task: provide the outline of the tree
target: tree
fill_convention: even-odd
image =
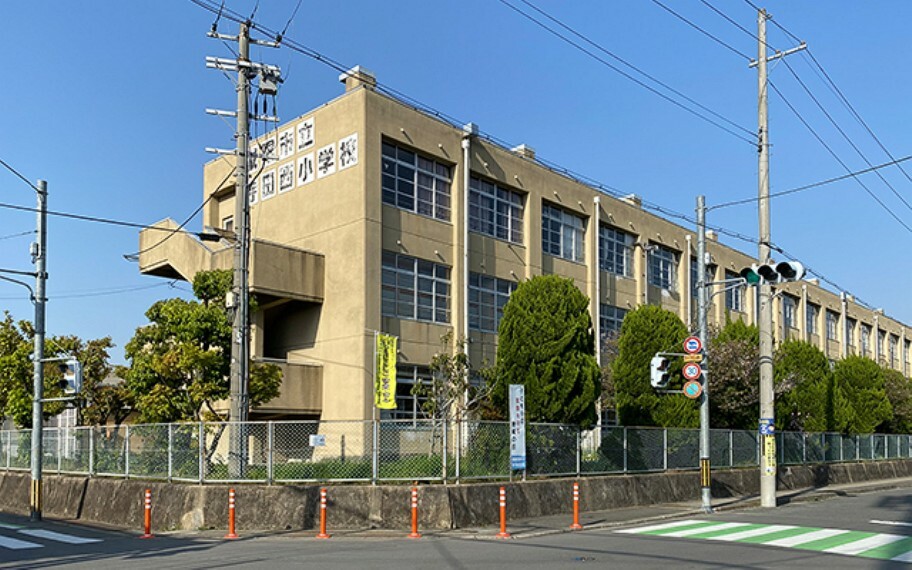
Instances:
[[[574,284],[572,280],[553,275],[535,277],[519,284],[505,307],[499,330],[495,383],[492,392],[492,400],[501,410],[506,408],[508,386],[513,383],[525,385],[526,415],[530,421],[578,424],[582,427],[590,427],[596,423],[596,402],[600,394],[599,368],[594,356],[594,337],[589,314],[589,300]]]
[[[151,324],[138,328],[133,338],[127,343],[125,353],[131,364],[124,372],[128,394],[133,398],[140,422],[155,423],[205,419],[205,417],[224,419],[213,407],[215,402],[229,398],[229,375],[231,346],[231,325],[224,301],[231,285],[231,273],[228,269],[200,273],[194,278],[193,289],[199,302],[176,298],[155,302],[146,313]],[[250,364],[248,391],[252,408],[265,403],[278,395],[282,372],[275,364]]]
[[[670,396],[658,394],[650,386],[650,359],[658,352],[676,352],[680,350],[681,344],[688,334],[686,327],[674,313],[653,305],[644,305],[628,313],[623,321],[618,342],[618,354],[612,365],[612,377],[615,386],[618,421],[620,425],[653,425],[683,427],[696,427],[699,422],[697,403],[682,396]],[[680,387],[682,383],[679,375],[673,373],[670,385]],[[680,370],[680,366],[671,363],[670,370]]]
[[[724,327],[711,333],[707,345],[707,355],[709,371],[710,418],[713,427],[731,429],[755,429],[759,418],[759,329],[755,326],[746,324],[740,320],[733,321],[728,320]]]
[[[474,370],[464,349],[465,343],[460,337],[455,346],[455,350],[451,353],[453,334],[449,332],[441,336],[442,351],[435,354],[430,361],[431,377],[430,381],[415,383],[411,392],[422,401],[422,411],[434,420],[443,421],[451,419],[459,421],[477,408],[488,399],[493,385],[490,381],[490,370]]]
[[[892,418],[893,413],[891,405],[886,395],[884,371],[877,363],[870,359],[858,356],[850,356],[836,363],[833,371],[836,385],[845,395],[849,410],[846,426],[847,433],[864,434],[873,433],[878,426]]]
[[[878,430],[898,434],[907,434],[912,433],[912,381],[896,370],[884,368],[884,374],[886,395],[890,402],[893,412],[892,418],[881,425]]]
[[[34,369],[32,360],[35,332],[32,323],[24,320],[16,323],[8,312],[4,312],[4,317],[0,324],[0,415],[11,418],[17,427],[31,427],[32,422],[33,380]],[[46,336],[44,351],[46,359],[76,357],[84,366],[85,391],[79,396],[82,401],[91,403],[96,385],[110,372],[107,349],[113,346],[109,337],[85,342],[74,336]],[[65,395],[60,385],[62,374],[58,368],[59,362],[50,361],[44,365],[44,393],[47,398],[60,397]],[[62,412],[67,404],[63,402],[44,402],[43,415],[45,420]]]
[[[805,341],[791,340],[782,343],[778,348],[774,357],[774,381],[777,389],[776,404],[776,422],[784,429],[807,431],[811,432],[842,431],[846,425],[849,413],[849,407],[841,388],[836,384],[826,356],[820,349]]]

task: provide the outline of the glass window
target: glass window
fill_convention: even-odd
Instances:
[[[388,251],[382,251],[382,314],[385,316],[441,323],[449,323],[449,268],[435,263]]]
[[[542,214],[542,247],[544,252],[570,261],[583,262],[584,258],[583,228],[584,224],[583,219],[562,209],[543,203]]]
[[[234,232],[234,215],[225,217],[222,221],[221,228],[222,229],[229,232]]]
[[[413,420],[426,417],[422,407],[427,398],[417,396],[412,394],[413,387],[417,384],[430,381],[431,373],[429,368],[411,365],[398,364],[396,380],[396,408],[391,410],[381,410],[381,419],[404,419]]]
[[[896,368],[896,358],[897,346],[898,340],[896,336],[890,335],[889,340],[888,349],[889,353],[889,364],[891,368]]]
[[[857,319],[847,318],[846,323],[846,340],[848,349],[850,353],[854,353],[855,335],[855,329],[857,325]]]
[[[501,279],[476,273],[469,273],[469,329],[497,333],[500,321],[503,315],[503,310],[511,294],[517,287],[517,282]]]
[[[786,329],[793,328],[797,328],[797,324],[796,317],[798,300],[795,298],[788,295],[783,295],[782,300],[783,324]]]
[[[671,291],[676,291],[676,286],[678,256],[677,252],[656,244],[650,244],[648,258],[648,284]]]
[[[382,146],[382,196],[383,202],[409,211],[442,220],[450,220],[450,167],[389,143],[384,142]]]
[[[735,286],[733,283],[727,283],[726,288],[725,297],[726,307],[729,311],[744,312],[744,295],[745,285],[739,285]],[[740,274],[729,271],[725,271],[725,280],[728,281],[740,278]]]
[[[832,311],[826,310],[826,327],[827,339],[832,340],[838,340],[837,330],[838,326],[837,325],[839,318],[839,314]]]
[[[861,356],[867,357],[870,352],[870,346],[871,326],[862,324],[861,329]]]
[[[606,304],[600,304],[599,316],[600,336],[602,340],[612,336],[616,336],[620,331],[622,323],[628,311],[626,309]]]
[[[523,244],[523,226],[524,208],[522,195],[516,192],[502,188],[487,181],[472,177],[470,181],[469,208],[469,230],[484,234],[500,239],[519,244]]]
[[[599,266],[601,270],[625,277],[631,277],[633,273],[633,252],[635,236],[631,234],[602,224],[599,229]]]
[[[811,303],[807,303],[806,308],[806,321],[807,333],[810,335],[814,335],[818,334],[819,327],[818,322],[820,311],[820,307]]]
[[[876,343],[877,341],[876,350],[876,355],[878,360],[882,359],[884,355],[885,334],[886,335],[885,331],[879,331],[877,336]]]

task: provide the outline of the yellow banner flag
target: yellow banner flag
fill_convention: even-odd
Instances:
[[[396,371],[398,338],[390,335],[378,334],[377,339],[376,354],[375,405],[381,409],[396,409]]]

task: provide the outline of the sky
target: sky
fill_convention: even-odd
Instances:
[[[661,0],[690,25],[652,0],[605,1],[587,0],[355,0],[332,2],[261,0],[252,20],[318,53],[348,68],[359,64],[374,72],[381,84],[510,145],[529,144],[538,157],[670,211],[692,217],[697,194],[706,195],[708,222],[744,239],[722,235],[722,242],[756,256],[757,203],[713,208],[729,202],[757,197],[757,73],[747,62],[757,56],[757,12],[748,1]],[[12,2],[3,13],[7,76],[0,97],[3,118],[0,158],[30,181],[47,180],[49,210],[144,225],[169,217],[182,222],[201,205],[205,147],[233,147],[233,125],[204,113],[205,108],[235,108],[234,84],[219,71],[205,69],[205,56],[232,57],[230,44],[205,37],[215,16],[190,0],[58,2]],[[901,1],[775,1],[757,5],[772,13],[767,42],[772,49],[785,50],[804,40],[810,49],[770,63],[770,191],[791,190],[912,155],[909,21],[912,3]],[[843,180],[778,197],[772,201],[772,241],[791,258],[802,261],[834,291],[841,290],[907,324],[912,324],[907,248],[912,242],[912,160],[870,173]],[[189,295],[189,285],[140,275],[137,264],[123,257],[138,250],[138,228],[49,216],[47,333],[113,338],[112,362],[124,363],[123,349],[155,300]],[[337,69],[290,49],[253,48],[253,58],[280,66],[286,79],[278,96],[278,116],[290,120],[343,93]],[[0,168],[0,270],[32,271],[29,243],[34,240],[35,214],[9,206],[35,206],[35,192],[11,172]],[[26,288],[0,280],[0,307],[19,319],[34,318]],[[248,16],[255,10],[254,0],[226,0],[226,7]],[[699,104],[699,108],[624,64],[622,60]],[[575,47],[517,12],[521,10],[579,45]],[[236,34],[236,24],[223,17],[218,24],[221,33]],[[612,65],[666,96],[658,95],[606,65]],[[187,224],[191,232],[203,229],[199,215]],[[681,104],[711,119],[717,126],[681,108]]]

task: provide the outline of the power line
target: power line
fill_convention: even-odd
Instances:
[[[750,61],[752,58],[745,53],[737,49],[688,19],[683,16],[658,0],[651,0],[656,4],[662,8],[687,24],[696,30],[700,32],[734,53]]]
[[[909,232],[912,233],[912,227],[909,226],[872,191],[859,179],[852,172],[848,166],[810,125],[778,88],[770,80],[769,84],[773,89],[782,99],[799,120],[825,148],[830,154],[858,183],[884,210]]]
[[[760,43],[760,38],[754,33],[744,27],[736,21],[726,14],[711,4],[706,0],[700,0],[702,4],[703,4],[737,28],[748,35],[756,41]],[[766,42],[762,42],[768,47],[770,47]],[[757,12],[761,11],[758,7]]]
[[[113,219],[56,211],[48,210],[46,214],[54,216],[78,220],[139,229],[145,229],[165,232],[176,233],[182,230],[136,223]],[[40,211],[36,208],[0,202],[0,208],[35,213]]]
[[[0,237],[0,240],[4,240],[28,235],[32,235],[36,233],[36,230],[28,230],[30,231],[26,231],[18,233],[8,235]]]
[[[0,164],[20,179],[37,192],[41,193],[41,191],[30,181],[23,175],[18,171],[6,162],[0,158]]]
[[[174,281],[158,283],[148,285],[115,287],[95,290],[77,291],[49,296],[53,299],[86,298],[90,297],[105,296],[127,293],[156,288],[168,285],[172,288],[177,288]],[[18,300],[22,297],[0,297],[0,300]]]
[[[819,187],[850,178],[856,178],[858,176],[879,170],[886,167],[893,166],[912,159],[912,155],[900,158],[885,163],[824,180],[783,191],[773,192],[768,196],[771,198],[792,194]],[[711,206],[706,209],[711,210],[720,209],[726,207],[756,202],[760,201],[760,197],[752,197],[723,203]]]
[[[506,0],[497,0],[503,4],[558,38],[631,81],[687,112],[754,146],[756,141],[739,134],[714,120],[674,99],[619,68],[600,56],[534,17],[521,10]],[[664,84],[638,68],[545,13],[525,0],[519,0],[551,19],[578,37],[632,69],[702,109],[752,136],[754,132],[739,125]]]

